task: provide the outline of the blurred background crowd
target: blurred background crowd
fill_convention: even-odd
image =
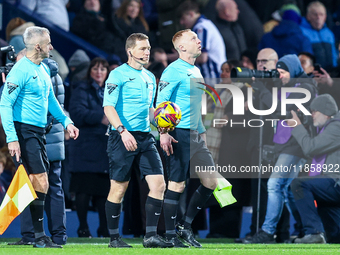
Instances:
[[[51,32],[53,49],[51,58],[57,62],[65,90],[64,108],[80,130],[80,137],[75,141],[69,139],[65,132],[65,158],[62,162],[61,176],[67,209],[76,210],[79,221],[78,236],[83,237],[96,236],[88,230],[87,215],[88,210],[98,211],[99,217],[98,236],[109,236],[106,225],[104,206],[109,189],[108,162],[106,151],[108,121],[101,106],[105,81],[111,71],[126,61],[125,42],[129,34],[139,32],[149,35],[151,46],[150,64],[146,68],[153,72],[158,82],[163,71],[169,63],[178,58],[171,41],[173,35],[180,29],[187,28],[194,30],[202,40],[202,54],[196,63],[205,78],[221,78],[222,83],[231,83],[230,74],[233,67],[266,70],[262,66],[273,60],[268,54],[264,57],[258,54],[264,49],[272,48],[280,58],[288,54],[297,54],[304,72],[314,81],[319,94],[329,93],[340,106],[340,86],[334,78],[340,77],[339,54],[340,28],[340,0],[311,1],[307,0],[162,0],[1,0],[3,7],[2,28],[0,36],[0,47],[12,45],[17,53],[25,48],[22,35],[27,27],[37,25],[47,27]],[[207,237],[213,238],[220,237],[239,238],[243,207],[252,205],[255,212],[257,190],[252,188],[251,179],[235,179],[229,179],[233,186],[233,192],[238,202],[230,206],[221,209],[212,197],[207,206],[210,210],[210,232]],[[221,141],[218,147],[218,153],[212,154],[219,165],[249,165],[253,164],[249,139],[253,137],[252,131],[247,127],[231,128],[227,126],[217,131]],[[132,182],[125,196],[123,209],[126,214],[122,233],[137,236],[143,235],[145,226],[145,214],[143,206],[148,193],[146,183],[136,176],[132,176]],[[3,197],[15,171],[14,163],[8,153],[4,131],[0,127],[0,202]],[[276,242],[283,242],[289,238],[289,211],[284,207],[282,223],[278,229]],[[203,209],[201,215],[195,218],[193,226],[195,232],[208,227],[205,212]],[[182,210],[186,205],[186,195],[195,190],[198,185],[197,180],[191,180],[181,202]],[[266,209],[266,183],[263,183],[264,191],[260,220],[263,224]],[[232,116],[232,99],[221,111],[221,116]],[[0,67],[10,63],[5,52],[0,53]],[[253,235],[256,231],[253,220],[249,235]],[[164,221],[159,229],[164,232]],[[235,84],[244,90],[243,84]],[[214,145],[210,144],[210,149],[214,151]],[[6,68],[1,68],[2,72],[6,72]],[[231,100],[226,93],[226,100]]]

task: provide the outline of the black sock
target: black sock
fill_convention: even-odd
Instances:
[[[45,235],[43,224],[44,209],[45,197],[46,199],[46,194],[36,191],[37,197],[30,205],[30,208],[33,225],[34,228],[35,238],[37,238],[41,237]]]
[[[152,236],[157,234],[157,227],[159,218],[161,213],[162,205],[163,201],[148,196],[145,204],[146,218],[146,232],[145,237],[148,238]]]
[[[205,187],[201,184],[195,192],[192,197],[190,201],[186,212],[181,221],[185,228],[189,228],[190,227],[193,220],[197,214],[205,204],[213,192],[214,190],[209,189]]]
[[[104,238],[108,236],[108,226],[106,217],[105,206],[107,199],[106,197],[102,196],[95,196],[96,202],[95,202],[99,217],[99,229],[98,227],[97,232],[99,235],[102,234]]]
[[[121,203],[114,203],[107,200],[105,204],[105,208],[107,221],[108,226],[111,239],[111,241],[119,237],[119,222],[121,211]]]
[[[79,221],[79,230],[84,231],[89,229],[87,221],[87,217],[90,199],[90,195],[83,193],[76,193],[76,199],[75,203],[77,210],[77,214]]]
[[[175,192],[176,191],[167,190],[167,191],[164,198],[164,203],[163,207],[165,223],[166,231],[166,236],[169,240],[170,239],[176,236],[175,227],[178,205],[181,193]]]

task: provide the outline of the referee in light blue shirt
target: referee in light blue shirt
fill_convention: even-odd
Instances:
[[[103,104],[105,113],[112,126],[108,142],[109,170],[111,186],[105,208],[111,240],[109,246],[113,248],[130,248],[131,246],[122,241],[119,232],[118,226],[122,200],[128,186],[131,174],[131,167],[134,160],[138,160],[141,178],[145,178],[150,190],[145,205],[146,217],[146,232],[143,242],[143,246],[149,248],[162,248],[173,247],[173,243],[162,239],[157,233],[157,227],[162,208],[165,185],[161,160],[157,150],[154,138],[150,133],[150,119],[153,119],[153,103],[156,86],[156,81],[154,75],[142,67],[149,62],[150,48],[148,37],[140,33],[130,34],[126,42],[126,49],[128,56],[128,62],[111,71],[105,87]]]
[[[202,47],[201,42],[196,33],[188,29],[177,32],[173,37],[172,43],[179,54],[179,58],[168,66],[164,71],[160,80],[157,100],[157,104],[166,101],[171,101],[177,104],[182,111],[182,119],[178,126],[171,132],[172,137],[167,133],[161,134],[160,139],[160,144],[163,149],[170,157],[170,166],[168,170],[169,181],[167,190],[164,201],[164,210],[166,230],[166,236],[170,239],[176,239],[176,233],[189,244],[197,248],[202,247],[200,243],[195,239],[191,227],[191,223],[197,214],[203,207],[217,186],[217,179],[214,174],[209,172],[203,173],[197,173],[201,183],[189,202],[188,208],[183,217],[175,227],[178,203],[181,195],[185,187],[185,181],[190,177],[189,170],[189,165],[203,167],[208,167],[215,166],[211,155],[205,143],[205,129],[202,123],[201,110],[202,89],[204,86],[199,82],[203,81],[202,76],[198,68],[194,66],[196,58],[200,56]],[[173,139],[177,139],[178,143],[171,144]]]
[[[45,128],[47,121],[47,112],[49,111],[57,121],[63,124],[64,128],[70,133],[70,137],[76,139],[79,134],[79,130],[74,126],[72,122],[63,112],[54,94],[50,77],[50,69],[41,61],[49,56],[49,52],[53,49],[50,38],[49,32],[46,28],[36,27],[30,27],[25,30],[23,37],[27,50],[26,57],[24,57],[16,63],[8,75],[1,98],[0,106],[0,110],[3,126],[6,134],[9,152],[19,163],[20,157],[27,171],[38,198],[30,204],[30,208],[35,236],[35,242],[34,247],[41,248],[61,248],[62,246],[54,244],[45,234],[43,226],[43,217],[45,197],[48,190],[48,175],[47,177],[48,162],[45,145],[46,141],[45,136]]]

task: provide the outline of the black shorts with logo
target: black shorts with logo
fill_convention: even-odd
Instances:
[[[108,143],[107,151],[109,159],[109,169],[110,179],[115,180],[121,182],[129,181],[131,176],[131,167],[134,161],[139,165],[140,174],[142,178],[148,175],[156,175],[163,174],[163,169],[161,159],[158,153],[154,137],[149,132],[129,131],[134,137],[137,143],[137,149],[134,151],[127,151],[122,140],[120,134],[115,130],[110,132]]]
[[[195,169],[196,166],[202,167],[207,166],[214,166],[214,162],[211,154],[206,145],[204,140],[201,137],[198,131],[194,130],[175,128],[172,132],[168,133],[175,139],[179,142],[177,143],[172,143],[173,149],[173,153],[168,157],[166,156],[167,163],[166,164],[166,169],[169,177],[169,181],[180,182],[186,181],[190,176],[190,169]]]
[[[19,142],[20,146],[21,154],[21,158],[24,166],[29,174],[38,174],[48,172],[49,167],[49,163],[46,151],[45,143],[46,145],[45,129],[35,126],[23,123],[18,122],[14,122],[15,127]]]

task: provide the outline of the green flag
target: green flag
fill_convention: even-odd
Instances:
[[[224,178],[217,178],[218,182],[218,184],[216,188],[213,193],[216,199],[222,208],[233,203],[238,202],[232,194],[232,185]]]

